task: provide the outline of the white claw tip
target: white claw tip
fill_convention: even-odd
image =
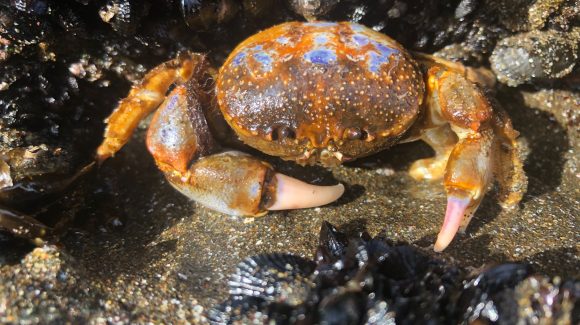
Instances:
[[[466,210],[470,202],[470,198],[461,198],[452,196],[448,196],[448,201],[445,219],[437,238],[434,248],[434,252],[442,252],[451,242],[455,236],[465,215]]]
[[[282,210],[308,208],[325,205],[334,201],[343,195],[345,187],[341,184],[330,186],[320,186],[312,185],[282,174],[276,172],[275,176],[277,183],[275,201],[267,210]]]
[[[451,241],[452,240],[442,239],[441,236],[438,236],[438,237],[434,246],[434,250],[436,253],[440,253],[441,252],[447,248]]]

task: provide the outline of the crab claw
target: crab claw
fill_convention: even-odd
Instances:
[[[469,207],[472,200],[469,196],[454,194],[449,194],[447,202],[447,207],[444,222],[438,235],[434,247],[434,252],[441,252],[448,246],[455,236],[459,229],[462,223],[466,224],[465,218],[469,218]]]
[[[266,209],[271,210],[282,210],[308,208],[325,205],[334,201],[341,197],[344,192],[344,186],[341,184],[330,186],[320,186],[312,185],[282,174],[276,172],[275,176],[276,182],[276,197],[273,203]]]
[[[308,208],[327,204],[339,198],[345,192],[342,184],[331,186],[317,186],[308,184],[288,176],[275,172],[270,165],[249,155],[235,151],[228,151],[200,158],[194,162],[185,173],[170,168],[165,171],[166,176],[173,186],[190,198],[214,210],[231,215],[248,216],[263,216],[270,210]]]

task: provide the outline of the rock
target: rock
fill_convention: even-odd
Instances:
[[[17,266],[12,267],[5,265],[0,268],[0,322],[5,323],[45,323],[86,322],[90,315],[97,316],[93,313],[95,306],[101,305],[97,298],[99,294],[96,288],[90,286],[86,278],[80,273],[77,265],[72,265],[70,256],[60,251],[54,246],[46,246],[32,250]]]
[[[569,33],[564,33],[552,30],[546,31],[535,31],[519,34],[502,39],[497,45],[490,59],[492,69],[497,75],[498,80],[511,86],[532,82],[536,80],[561,78],[572,72],[577,63],[580,52],[579,46],[580,42],[580,28],[575,28]]]

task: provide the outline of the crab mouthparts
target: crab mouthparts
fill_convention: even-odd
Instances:
[[[351,160],[341,152],[337,150],[330,150],[326,148],[320,149],[316,148],[305,149],[301,156],[293,157],[289,157],[285,160],[291,160],[296,162],[302,165],[314,165],[319,164],[325,167],[335,167],[341,165],[343,162]]]

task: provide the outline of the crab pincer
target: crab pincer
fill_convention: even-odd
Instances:
[[[417,161],[411,166],[410,175],[417,179],[442,179],[447,193],[447,207],[443,223],[434,246],[435,251],[440,252],[448,246],[458,232],[464,232],[494,179],[500,181],[501,199],[505,206],[512,206],[521,200],[521,196],[527,183],[522,168],[521,162],[517,156],[516,131],[512,128],[511,123],[500,107],[494,107],[478,86],[457,72],[442,66],[435,65],[427,71],[427,93],[428,113],[420,126],[419,137],[433,147],[436,152],[436,157]]]

